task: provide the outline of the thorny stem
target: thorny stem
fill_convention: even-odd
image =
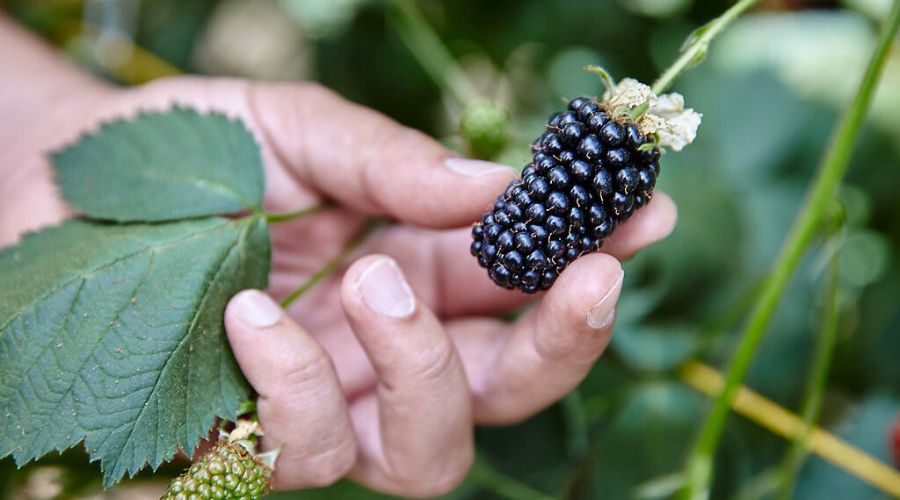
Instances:
[[[452,99],[459,109],[464,109],[468,105],[483,98],[425,18],[416,3],[410,0],[392,0],[390,20],[406,46],[433,81]]]
[[[713,459],[732,403],[787,285],[816,233],[825,214],[835,196],[838,187],[847,168],[854,144],[871,101],[892,42],[900,24],[900,0],[895,0],[892,9],[885,19],[878,42],[855,97],[845,114],[822,161],[800,212],[775,264],[771,270],[744,330],[734,358],[728,370],[725,384],[701,429],[696,445],[687,461],[687,483],[679,496],[684,499],[707,498],[712,475]]]
[[[281,301],[281,306],[286,309],[296,300],[302,296],[320,282],[334,273],[355,250],[361,246],[381,223],[379,220],[371,220],[349,241],[345,245],[337,255],[327,262],[301,285]]]
[[[652,89],[655,94],[660,95],[680,74],[694,66],[705,57],[710,41],[722,31],[741,14],[754,5],[758,0],[740,0],[718,17],[692,33],[686,42],[681,55],[653,84]]]

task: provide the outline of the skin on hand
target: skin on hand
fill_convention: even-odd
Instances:
[[[585,255],[570,265],[537,305],[513,324],[494,317],[524,305],[529,297],[497,288],[468,252],[470,226],[518,174],[506,166],[460,159],[428,137],[312,84],[254,84],[241,80],[182,77],[127,90],[92,90],[90,99],[59,114],[57,127],[19,140],[11,154],[0,149],[0,163],[17,160],[29,170],[0,188],[29,195],[13,197],[0,221],[0,245],[12,243],[25,230],[57,222],[68,215],[55,190],[44,153],[97,126],[98,120],[181,104],[242,118],[262,145],[267,180],[265,206],[269,212],[290,212],[329,199],[338,204],[313,216],[271,226],[274,247],[270,294],[282,298],[341,250],[371,216],[389,217],[399,223],[380,230],[364,244],[347,270],[324,281],[284,312],[265,292],[242,291],[229,303],[225,319],[228,338],[241,368],[259,395],[258,408],[265,435],[262,449],[282,448],[276,465],[275,486],[280,489],[325,486],[347,475],[373,489],[404,496],[435,496],[451,490],[465,475],[473,459],[473,427],[477,424],[502,424],[520,421],[561,398],[581,381],[608,343],[623,277],[620,261],[665,236],[673,229],[677,213],[671,199],[660,191],[606,242],[603,253]]]

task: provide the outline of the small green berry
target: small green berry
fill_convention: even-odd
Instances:
[[[506,145],[508,140],[509,118],[507,111],[496,103],[488,100],[481,100],[467,106],[460,121],[460,133],[464,139],[472,156],[483,159],[491,159],[501,152]]]
[[[251,499],[258,499],[269,490],[272,468],[254,456],[241,443],[232,443],[222,440],[217,446],[189,468],[182,476],[173,480],[161,500],[201,500],[246,498]]]

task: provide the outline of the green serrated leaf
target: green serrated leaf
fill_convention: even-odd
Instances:
[[[218,416],[232,418],[250,392],[224,337],[223,312],[228,299],[240,289],[266,287],[270,256],[268,230],[263,218],[250,217],[237,220],[211,218],[156,225],[107,225],[76,220],[29,236],[21,244],[0,253],[0,458],[11,454],[21,464],[83,441],[92,460],[100,460],[107,487],[149,464],[155,468],[181,448],[190,454]]]
[[[119,221],[163,221],[222,214],[258,209],[263,196],[264,178],[259,148],[252,135],[241,123],[217,113],[201,114],[191,109],[176,107],[163,113],[142,113],[132,120],[118,120],[105,124],[97,131],[83,137],[76,143],[52,155],[52,161],[63,197],[75,208],[92,218]]]

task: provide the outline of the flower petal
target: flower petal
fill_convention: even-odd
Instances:
[[[653,101],[656,97],[649,86],[631,78],[625,78],[618,83],[609,98],[609,102],[613,109],[622,106],[632,108],[640,105],[647,101]]]

